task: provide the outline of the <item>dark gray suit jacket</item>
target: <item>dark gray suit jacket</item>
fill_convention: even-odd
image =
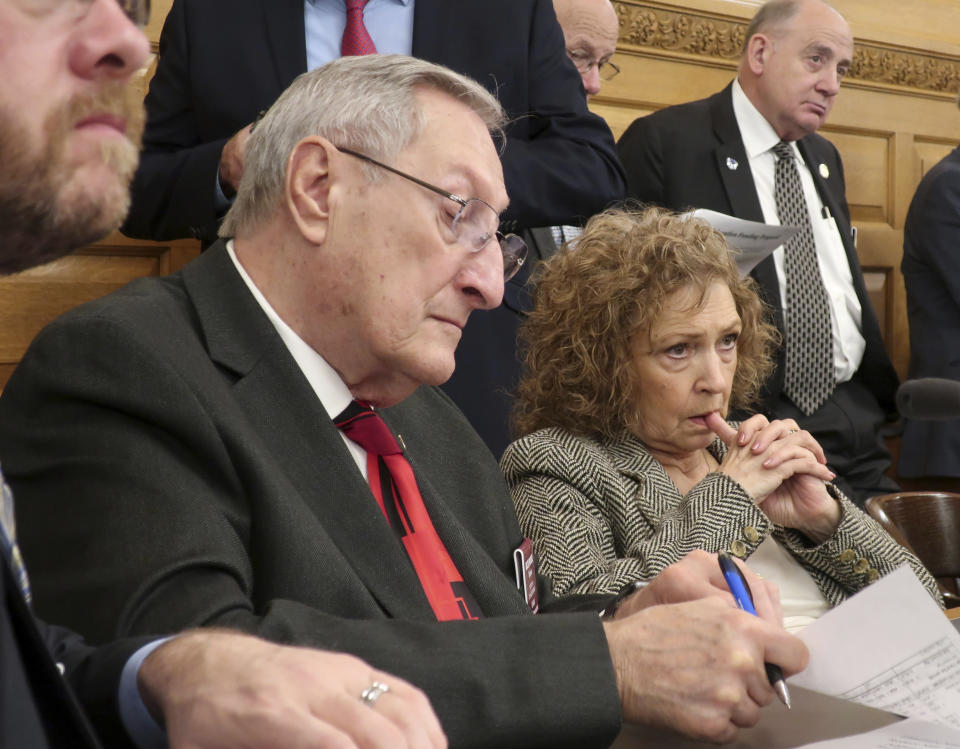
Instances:
[[[628,193],[630,197],[676,210],[707,208],[750,220],[763,221],[763,215],[734,113],[731,90],[730,86],[706,99],[671,107],[634,121],[618,142],[618,148],[628,179]],[[811,171],[818,193],[834,218],[843,241],[856,292],[862,308],[862,332],[866,340],[866,350],[856,377],[872,392],[882,409],[889,414],[895,411],[894,399],[898,378],[884,346],[878,322],[869,299],[852,238],[842,163],[836,148],[823,137],[813,134],[798,141],[798,146]],[[783,331],[783,308],[775,266],[772,257],[759,264],[752,274],[768,304],[773,308],[777,326]],[[761,411],[771,413],[783,386],[784,351],[780,349],[775,373],[767,384]],[[818,167],[821,163],[827,166],[830,176],[824,179]],[[728,159],[733,159],[738,168],[728,168]]]
[[[936,377],[960,380],[960,148],[953,151],[930,170],[919,184],[910,206],[905,225],[902,270],[906,287],[911,349],[910,378]],[[903,476],[960,476],[960,421],[925,422],[906,420],[898,471]]]
[[[137,281],[119,292],[70,312],[41,332],[0,398],[0,459],[19,500],[21,544],[32,568],[38,609],[99,641],[119,634],[172,631],[192,625],[234,626],[276,640],[345,650],[426,689],[454,746],[592,746],[610,742],[619,727],[619,702],[604,634],[595,613],[531,616],[515,587],[511,554],[522,539],[509,494],[497,465],[462,415],[438,389],[424,388],[382,415],[402,437],[435,527],[487,618],[477,622],[436,623],[416,576],[337,431],[281,340],[219,244],[173,277]]]

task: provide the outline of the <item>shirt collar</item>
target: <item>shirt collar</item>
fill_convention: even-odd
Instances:
[[[341,6],[345,5],[344,0],[305,0],[308,4],[315,6],[322,3],[328,4],[334,2]],[[406,7],[415,1],[413,0],[380,0],[384,2],[392,2]]]
[[[750,160],[770,150],[781,140],[772,126],[754,105],[747,96],[740,85],[738,80],[734,80],[732,88],[732,102],[735,115],[745,150]]]
[[[236,256],[231,238],[226,244],[228,254],[242,279],[280,336],[332,420],[352,402],[353,397],[348,388],[336,371],[321,355],[301,338],[278,314],[247,273]]]

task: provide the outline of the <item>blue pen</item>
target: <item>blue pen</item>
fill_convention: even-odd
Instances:
[[[758,614],[754,607],[752,594],[745,578],[741,570],[728,553],[722,551],[717,554],[721,570],[728,587],[738,607],[742,610],[755,616]],[[777,664],[764,663],[769,682],[774,689],[780,700],[789,710],[791,707],[790,696],[780,668]]]

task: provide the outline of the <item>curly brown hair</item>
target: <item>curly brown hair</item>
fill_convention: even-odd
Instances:
[[[731,392],[731,408],[747,408],[752,404],[773,367],[773,352],[780,339],[777,331],[766,319],[768,310],[759,297],[752,279],[741,280],[725,238],[704,222],[656,208],[618,208],[593,216],[572,251],[561,251],[540,265],[534,277],[534,308],[519,331],[524,354],[524,373],[517,388],[513,417],[513,428],[518,436],[552,425],[578,434],[613,438],[630,425],[635,411],[631,398],[637,385],[632,361],[636,336],[651,329],[672,292],[692,286],[703,294],[716,281],[726,284],[731,292],[743,327],[737,342],[738,361]]]

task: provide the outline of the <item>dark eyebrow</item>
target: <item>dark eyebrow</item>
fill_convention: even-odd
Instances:
[[[831,59],[835,56],[834,51],[830,46],[820,43],[812,43],[805,49],[809,53],[813,53],[828,59]]]
[[[836,58],[837,54],[835,49],[829,45],[819,42],[809,44],[805,51],[809,54],[816,54],[828,60],[832,60]],[[848,58],[843,58],[838,61],[838,65],[849,67],[853,62]]]

